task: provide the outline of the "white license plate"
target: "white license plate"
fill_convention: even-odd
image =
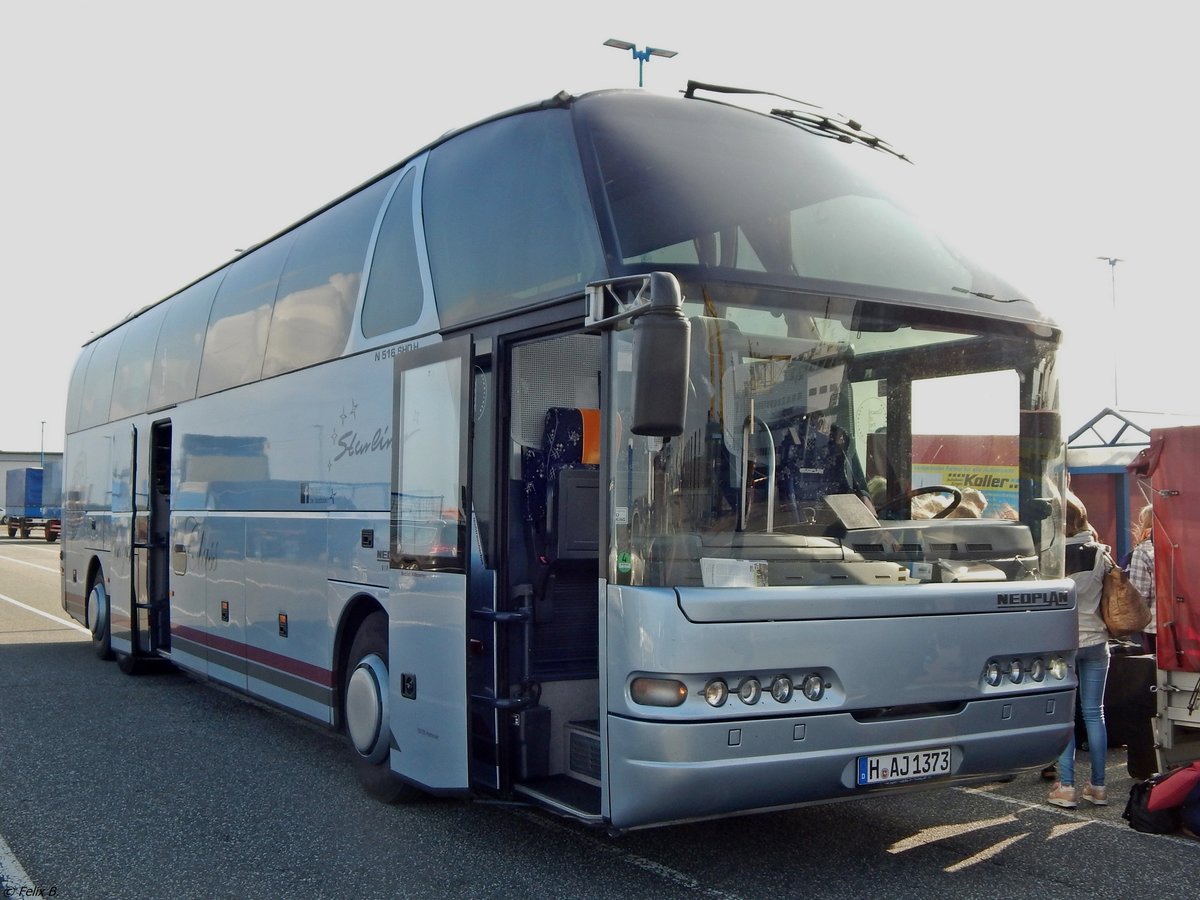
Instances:
[[[923,779],[951,773],[951,753],[949,748],[935,748],[902,753],[892,753],[858,757],[857,785],[862,786]]]

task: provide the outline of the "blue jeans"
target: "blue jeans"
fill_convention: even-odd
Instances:
[[[1105,785],[1105,767],[1108,743],[1103,707],[1104,692],[1110,657],[1107,642],[1078,650],[1076,658],[1079,697],[1082,716],[1086,728],[1092,772],[1091,783],[1098,788]],[[1074,761],[1076,744],[1073,728],[1070,740],[1058,759],[1059,779],[1063,785],[1075,785]]]

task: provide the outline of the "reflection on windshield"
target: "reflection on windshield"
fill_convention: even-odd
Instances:
[[[861,296],[887,300],[903,290],[956,305],[964,301],[963,288],[978,297],[1017,298],[1020,293],[953,246],[923,211],[913,167],[889,153],[821,138],[782,120],[719,104],[637,95],[578,105],[590,146],[586,158],[595,160],[606,212],[614,227],[612,254],[634,270],[687,266],[722,272],[722,277],[804,287],[818,281]]]
[[[1054,534],[1056,482],[1061,470],[1061,440],[1041,440],[1046,423],[1031,411],[1049,408],[1054,388],[1050,351],[1020,326],[1004,325],[982,333],[979,320],[953,319],[848,300],[697,283],[684,288],[691,329],[690,383],[685,431],[675,439],[649,439],[621,434],[614,482],[616,489],[613,559],[626,560],[622,579],[662,585],[765,584],[914,584],[931,581],[1008,581],[1050,574],[1039,558],[1040,545]],[[628,388],[619,377],[613,394],[620,409]]]

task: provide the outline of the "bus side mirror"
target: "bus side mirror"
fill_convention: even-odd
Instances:
[[[650,306],[633,320],[633,395],[631,432],[638,435],[661,437],[677,436],[683,432],[689,376],[690,323],[682,311],[682,297],[678,282],[672,274],[656,272],[651,275]]]

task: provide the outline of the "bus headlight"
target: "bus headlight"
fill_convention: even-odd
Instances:
[[[1030,666],[1029,671],[1030,678],[1035,682],[1043,682],[1046,672],[1046,667],[1042,658],[1038,657],[1033,660]]]
[[[738,697],[744,704],[751,705],[757,703],[761,696],[761,683],[757,678],[749,677],[742,681],[738,689]]]
[[[704,699],[711,707],[718,708],[723,706],[727,699],[729,694],[729,690],[726,682],[720,679],[715,679],[706,685],[704,691]]]
[[[687,688],[683,683],[675,680],[643,677],[634,679],[630,686],[630,693],[633,701],[641,705],[664,707],[675,707],[681,705],[687,698]]]
[[[770,690],[771,695],[777,702],[784,703],[789,702],[793,694],[793,684],[790,678],[784,674],[776,677],[772,682]]]
[[[1068,671],[1068,666],[1066,662],[1063,658],[1056,656],[1051,659],[1048,669],[1050,674],[1057,680],[1063,680],[1067,677]]]
[[[801,683],[801,690],[804,696],[809,700],[815,702],[820,700],[823,696],[825,688],[823,677],[816,673],[812,673],[804,677]]]

